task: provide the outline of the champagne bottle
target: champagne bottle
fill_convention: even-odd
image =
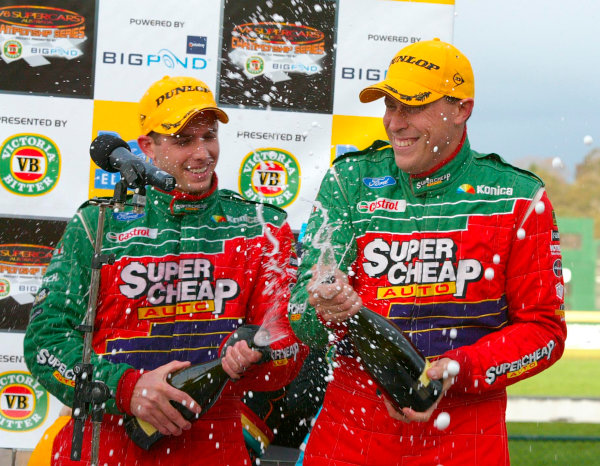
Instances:
[[[171,400],[171,404],[178,409],[185,419],[193,422],[214,405],[230,378],[224,370],[221,363],[221,358],[206,363],[193,365],[172,373],[168,381],[172,386],[190,395],[201,408],[201,414],[197,415],[178,402]],[[131,439],[140,447],[147,450],[164,436],[156,428],[149,423],[133,416],[125,416],[124,421],[125,430]],[[250,324],[239,327],[230,337],[221,351],[224,356],[228,347],[233,345],[238,341],[245,340],[251,349],[263,353],[259,363],[266,362],[272,358],[269,346],[257,346],[254,342],[254,337],[260,328],[259,326]]]
[[[426,372],[430,365],[414,345],[393,322],[363,306],[358,313],[348,320],[349,335],[354,348],[360,357],[361,363],[387,397],[395,406],[399,410],[405,407],[409,407],[422,413],[432,406],[442,393],[442,382],[438,380],[431,380],[427,377]]]

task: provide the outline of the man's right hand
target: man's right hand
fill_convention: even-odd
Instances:
[[[131,399],[130,408],[134,416],[153,425],[162,435],[180,435],[183,430],[191,429],[191,423],[184,418],[178,410],[171,405],[170,400],[177,401],[196,414],[200,413],[200,408],[189,395],[171,386],[167,381],[168,374],[190,366],[190,362],[173,361],[151,371],[143,373],[135,385]]]
[[[336,268],[332,275],[331,269],[321,269],[314,265],[312,269],[312,277],[307,287],[309,296],[308,301],[315,309],[320,318],[327,322],[331,322],[336,324],[344,321],[359,311],[362,306],[362,300],[352,286],[349,284],[347,275]],[[333,277],[334,281],[324,279],[329,279]]]

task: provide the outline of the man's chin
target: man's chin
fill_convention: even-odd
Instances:
[[[188,194],[195,195],[200,195],[204,194],[210,190],[211,185],[207,183],[197,184],[199,183],[190,183],[183,185],[178,185],[179,190]]]

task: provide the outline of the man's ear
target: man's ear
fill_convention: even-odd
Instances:
[[[137,140],[138,144],[140,148],[148,157],[154,161],[154,145],[155,145],[154,141],[150,136],[146,135],[140,135]]]
[[[459,101],[458,104],[458,113],[456,114],[455,121],[456,124],[464,124],[468,120],[472,113],[474,106],[474,98],[467,98]]]

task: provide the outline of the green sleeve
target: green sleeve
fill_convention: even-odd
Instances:
[[[302,252],[298,274],[298,280],[292,292],[289,309],[290,319],[293,330],[299,338],[311,347],[322,347],[327,346],[331,330],[327,329],[316,316],[315,310],[308,302],[308,293],[307,286],[312,276],[311,268],[320,261],[335,262],[336,267],[347,274],[356,257],[356,240],[352,224],[352,207],[348,195],[348,189],[339,182],[340,178],[334,165],[328,172],[323,180],[312,212],[309,218],[305,235],[302,240]],[[327,259],[333,253],[334,260]]]
[[[97,226],[97,207],[88,207],[79,211],[68,224],[44,276],[40,290],[34,302],[24,341],[24,354],[28,368],[46,389],[66,405],[72,406],[74,390],[74,378],[73,369],[76,364],[82,362],[84,335],[77,327],[82,323],[87,310],[91,273],[91,261],[93,254],[93,242]],[[91,362],[94,367],[94,380],[100,380],[106,383],[114,396],[120,377],[131,366],[124,364],[114,364],[104,360],[92,351]],[[108,413],[119,413],[112,398],[105,406]]]

